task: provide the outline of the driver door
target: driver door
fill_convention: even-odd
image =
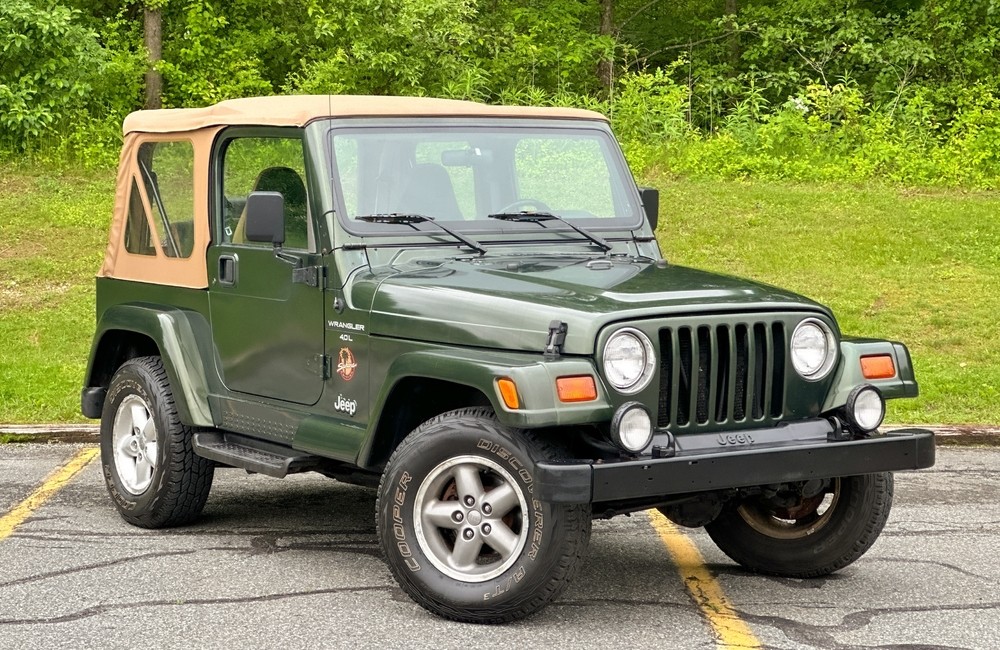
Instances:
[[[307,405],[316,404],[322,392],[327,365],[324,355],[324,287],[311,285],[293,271],[320,264],[306,189],[307,172],[300,129],[232,129],[225,132],[216,148],[215,182],[216,233],[208,257],[210,284],[209,296],[212,328],[220,376],[229,391]],[[279,192],[284,196],[286,243],[279,256],[270,243],[247,242],[244,232],[246,196],[253,191]]]

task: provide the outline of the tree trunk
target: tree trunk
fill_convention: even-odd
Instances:
[[[611,97],[613,81],[613,57],[599,60],[597,71],[597,75],[605,97]],[[612,37],[614,29],[613,14],[614,5],[612,0],[599,0],[601,9],[601,17],[599,29],[599,35]]]
[[[728,40],[730,65],[737,66],[741,57],[741,51],[739,34],[736,30],[737,17],[739,12],[738,0],[725,0],[724,7],[725,14],[729,17],[730,27],[733,31]]]
[[[149,58],[149,67],[145,75],[145,109],[158,109],[162,107],[162,78],[160,72],[154,68],[162,58],[162,13],[160,8],[153,9],[146,7],[144,11],[144,42]]]

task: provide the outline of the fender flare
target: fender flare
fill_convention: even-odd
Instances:
[[[85,387],[108,387],[102,378],[100,353],[110,338],[122,331],[144,336],[152,340],[159,352],[170,382],[180,418],[186,425],[212,427],[214,422],[208,398],[210,387],[206,361],[199,352],[204,349],[212,349],[210,327],[201,314],[180,309],[138,304],[121,304],[109,308],[102,315],[96,329],[84,382]]]
[[[821,412],[825,413],[844,406],[851,390],[862,384],[870,384],[879,389],[885,399],[908,398],[918,397],[919,387],[914,375],[913,366],[908,349],[904,344],[892,341],[865,339],[845,338],[840,343],[840,359],[831,388],[823,405]],[[896,375],[890,378],[870,380],[863,376],[860,365],[860,358],[872,355],[888,355],[893,359]]]
[[[542,360],[538,354],[525,354],[469,349],[440,348],[408,352],[397,357],[386,371],[385,380],[372,405],[374,413],[382,414],[391,395],[399,383],[409,378],[426,378],[467,386],[481,392],[488,399],[501,423],[515,428],[534,428],[583,424],[610,419],[613,409],[592,361],[586,358],[565,358],[554,361]],[[555,379],[560,376],[587,375],[594,375],[598,386],[598,398],[590,402],[569,404],[559,402],[555,388]],[[516,383],[522,406],[514,411],[504,404],[495,380],[506,377]],[[374,447],[380,417],[372,420],[358,457],[358,465],[365,466]]]

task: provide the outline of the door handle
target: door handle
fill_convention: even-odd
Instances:
[[[220,285],[227,286],[235,286],[238,280],[238,257],[234,254],[232,255],[220,255],[218,259],[218,281]]]

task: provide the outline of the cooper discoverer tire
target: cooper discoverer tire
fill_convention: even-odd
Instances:
[[[501,623],[525,617],[543,608],[560,594],[581,566],[591,530],[590,504],[558,504],[542,502],[532,496],[536,461],[556,457],[557,451],[525,431],[512,430],[500,424],[488,408],[467,408],[437,416],[414,430],[391,455],[380,483],[375,513],[380,541],[391,572],[407,594],[417,603],[439,616],[464,622]]]
[[[710,537],[725,554],[744,567],[756,572],[786,577],[807,578],[827,575],[854,562],[870,548],[881,532],[889,515],[893,497],[893,475],[889,472],[832,479],[827,493],[818,495],[815,500],[805,499],[794,507],[780,507],[762,497],[755,497],[725,508],[720,516],[705,527]]]
[[[180,422],[167,375],[159,357],[138,357],[125,362],[113,375],[102,412],[101,427],[101,452],[103,473],[109,494],[123,519],[131,524],[145,528],[162,528],[189,523],[201,513],[209,494],[214,474],[214,462],[195,455],[191,443],[192,430]]]

